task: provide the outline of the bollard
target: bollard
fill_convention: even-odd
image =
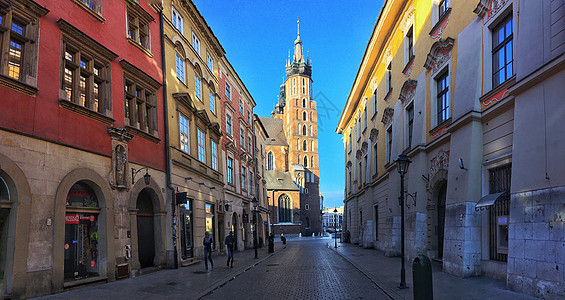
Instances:
[[[431,263],[427,256],[423,255],[418,255],[414,260],[412,265],[413,277],[413,288],[414,300],[429,300],[433,299],[433,293],[432,272]]]

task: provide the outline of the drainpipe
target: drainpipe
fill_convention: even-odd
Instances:
[[[171,167],[169,139],[168,108],[166,81],[166,67],[165,48],[163,20],[163,8],[161,5],[161,10],[159,15],[160,29],[160,35],[161,51],[163,82],[162,88],[163,92],[164,114],[165,145],[166,173],[166,185],[171,194],[172,222],[173,259],[173,268],[178,268],[177,238],[176,233],[176,207],[175,190],[172,185],[171,174],[172,165]]]

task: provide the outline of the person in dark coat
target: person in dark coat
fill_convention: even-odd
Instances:
[[[204,260],[206,269],[208,269],[208,259],[210,262],[211,267],[213,267],[213,263],[211,254],[212,252],[212,247],[213,239],[210,235],[206,230],[204,240],[203,239],[204,250]]]
[[[235,238],[233,235],[233,231],[230,231],[228,236],[226,236],[225,241],[226,246],[228,251],[228,255],[227,266],[230,266],[232,269],[233,267],[233,259],[234,261],[233,253],[234,255]],[[231,261],[231,266],[230,263],[230,259]]]

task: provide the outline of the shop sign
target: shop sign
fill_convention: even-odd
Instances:
[[[79,215],[77,214],[69,215],[68,213],[65,217],[65,224],[79,224]]]
[[[96,261],[95,260],[91,260],[90,265],[91,268],[94,268],[96,265]]]
[[[83,220],[93,222],[94,220],[94,216],[92,215],[88,216],[80,216],[80,220]]]

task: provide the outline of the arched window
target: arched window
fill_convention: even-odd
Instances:
[[[298,164],[302,163],[301,162],[301,156],[302,155],[298,154]]]
[[[309,130],[310,136],[313,136],[313,128],[311,124],[309,127]]]
[[[314,151],[314,142],[312,139],[311,144],[311,151]]]
[[[199,65],[197,63],[194,68],[195,70],[194,74],[195,90],[195,95],[201,102],[202,100],[202,82],[201,84],[202,73]]]
[[[310,120],[313,121],[312,112],[310,112]]]
[[[274,157],[273,152],[269,152],[267,156],[267,170],[274,170]]]
[[[185,53],[183,48],[181,44],[180,43],[176,43],[175,47],[176,53],[176,76],[181,82],[185,83]]]
[[[305,154],[304,158],[304,162],[303,166],[306,167],[308,167],[308,158]]]
[[[303,151],[307,151],[307,142],[305,139],[303,142]]]
[[[298,132],[299,136],[301,132],[300,128],[301,129],[300,125],[299,123],[297,127]]]
[[[307,129],[306,125],[303,125],[302,130],[302,134],[306,136],[307,134]]]
[[[297,150],[300,150],[300,140],[301,139],[297,138]]]
[[[307,121],[307,114],[305,110],[303,113],[303,121]]]
[[[302,105],[302,107],[306,108],[307,106],[306,98],[303,98]]]
[[[311,168],[315,167],[314,166],[314,158],[315,157],[311,156]]]
[[[279,223],[284,222],[291,222],[291,210],[292,212],[291,206],[291,202],[289,196],[285,194],[283,194],[279,197],[278,202],[278,219]]]

